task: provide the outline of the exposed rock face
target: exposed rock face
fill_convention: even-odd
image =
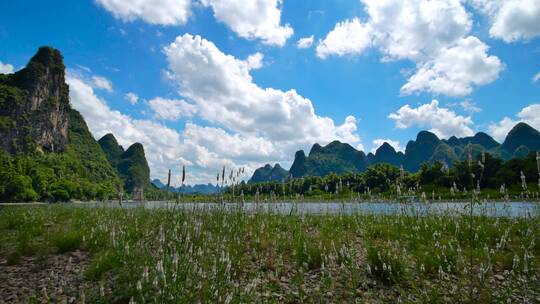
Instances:
[[[0,135],[2,139],[0,143],[0,148],[13,153],[19,152],[46,151],[58,152],[64,150],[69,141],[68,137],[69,101],[69,89],[65,81],[63,58],[59,51],[49,47],[41,47],[37,53],[30,61],[25,68],[13,74],[5,75],[0,75]]]

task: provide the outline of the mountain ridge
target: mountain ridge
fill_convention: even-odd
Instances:
[[[363,172],[370,166],[382,163],[386,163],[396,166],[402,166],[406,171],[417,172],[424,163],[431,163],[439,161],[451,167],[454,161],[468,159],[469,152],[473,156],[486,152],[503,159],[509,159],[513,157],[524,157],[530,152],[540,150],[540,132],[529,125],[522,122],[517,124],[510,130],[502,144],[484,132],[479,132],[472,136],[460,138],[453,136],[447,139],[439,139],[434,133],[427,131],[420,131],[417,135],[415,140],[410,140],[407,144],[405,152],[397,151],[389,143],[385,142],[373,153],[366,154],[362,151],[354,149],[350,144],[333,141],[325,146],[315,143],[307,156],[303,150],[299,150],[295,154],[294,160],[288,172],[292,177],[297,178],[308,176],[325,176],[330,173],[342,174],[349,172]],[[260,177],[250,179],[250,182],[271,181]]]

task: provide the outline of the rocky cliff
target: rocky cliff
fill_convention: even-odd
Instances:
[[[62,56],[59,51],[49,47],[42,47],[23,69],[13,74],[0,75],[0,151],[0,201],[12,202],[34,200],[51,201],[103,199],[115,197],[122,186],[116,170],[108,163],[104,153],[90,132],[81,114],[69,105],[69,88],[65,81],[65,69]]]
[[[69,141],[68,135],[69,105],[69,89],[65,81],[63,58],[59,51],[49,47],[41,47],[25,68],[13,74],[0,75],[0,138],[0,148],[11,153],[21,152],[46,151],[56,152],[64,150]]]

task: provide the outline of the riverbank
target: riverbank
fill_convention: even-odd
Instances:
[[[26,271],[27,275],[49,273],[55,260],[67,259],[75,253],[81,262],[71,265],[79,269],[77,273],[66,272],[66,281],[77,282],[79,291],[60,288],[66,295],[57,296],[80,301],[83,296],[87,302],[150,301],[177,303],[205,302],[222,303],[255,302],[301,302],[305,303],[344,302],[394,303],[398,301],[417,303],[435,302],[450,303],[472,300],[479,303],[536,301],[540,296],[540,219],[538,214],[517,218],[498,218],[446,214],[436,216],[343,214],[333,215],[226,212],[222,210],[118,208],[75,208],[69,205],[0,208],[0,242],[5,245],[0,250],[0,271],[9,282]],[[26,293],[28,301],[42,301],[47,294],[37,285]],[[53,275],[63,279],[63,271],[55,270]],[[16,272],[6,272],[7,267],[18,267]]]

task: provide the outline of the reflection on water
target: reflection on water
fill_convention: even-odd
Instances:
[[[140,207],[149,209],[162,208],[204,211],[218,210],[235,212],[239,211],[250,212],[261,212],[283,214],[360,214],[391,215],[395,214],[422,215],[436,214],[447,215],[469,213],[470,203],[441,202],[428,204],[424,203],[401,203],[379,202],[346,203],[330,202],[289,202],[267,203],[228,203],[224,204],[212,203],[187,203],[151,202],[126,202],[121,205],[117,202],[102,203],[96,202],[77,203],[78,206],[99,207],[129,208]],[[532,217],[540,215],[540,203],[536,202],[483,202],[474,205],[473,211],[474,215],[484,215],[492,217]]]

